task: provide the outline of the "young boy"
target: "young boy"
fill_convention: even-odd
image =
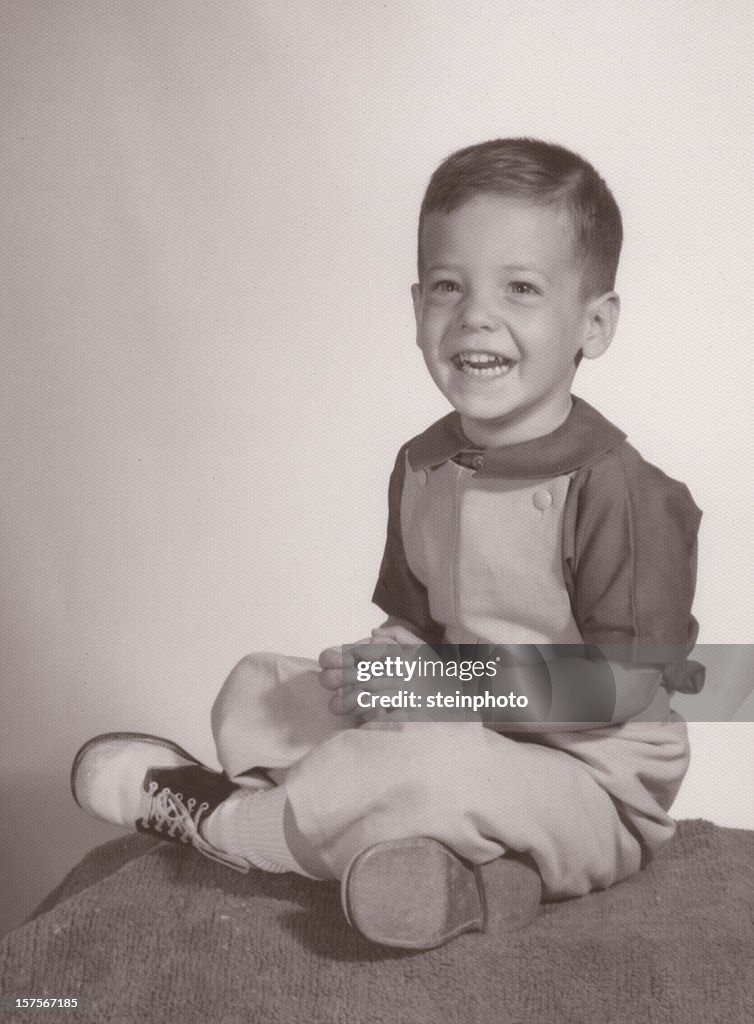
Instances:
[[[389,618],[354,650],[330,647],[314,662],[266,654],[248,656],[232,671],[213,709],[213,728],[223,774],[212,772],[168,740],[126,733],[95,738],[79,751],[72,773],[73,793],[81,806],[104,819],[193,843],[199,851],[233,866],[341,879],[344,909],[352,924],[374,941],[406,948],[431,948],[464,931],[519,926],[533,917],[540,900],[578,896],[630,877],[674,832],[667,812],[687,770],[686,728],[668,706],[669,690],[695,688],[693,665],[686,660],[698,630],[691,613],[699,512],[685,488],[642,460],[618,429],[570,391],[578,363],[602,355],[614,336],[620,306],[614,283],[622,238],[621,215],[607,186],[588,162],[561,147],[529,139],[502,139],[467,148],[449,157],[432,176],[419,222],[419,280],[412,290],[419,345],[432,378],[455,410],[401,448],[390,482],[387,544],[374,599]],[[363,693],[380,694],[381,677],[358,684],[353,663],[427,643],[508,645],[518,692],[546,713],[457,721],[409,721],[389,713],[363,721]],[[496,899],[485,909],[485,883],[493,885]],[[545,678],[547,701],[534,700]]]

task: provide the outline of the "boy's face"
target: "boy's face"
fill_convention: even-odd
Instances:
[[[582,264],[575,250],[568,214],[554,206],[533,206],[513,198],[481,193],[450,213],[432,212],[425,219],[421,241],[423,264],[422,282],[412,288],[417,325],[417,341],[434,382],[460,414],[464,431],[469,440],[484,447],[518,442],[547,434],[561,425],[570,410],[570,391],[579,351],[589,358],[602,353],[611,340],[617,317],[617,297],[612,293],[595,298],[585,294]]]

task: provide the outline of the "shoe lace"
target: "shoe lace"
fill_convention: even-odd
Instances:
[[[171,792],[167,787],[160,789],[157,782],[151,781],[146,794],[147,800],[146,811],[142,819],[143,826],[157,833],[166,833],[170,837],[191,845],[208,858],[243,873],[248,873],[251,865],[244,858],[219,850],[210,844],[201,834],[199,828],[200,823],[210,806],[206,801],[200,802],[193,798],[184,799],[183,794]]]

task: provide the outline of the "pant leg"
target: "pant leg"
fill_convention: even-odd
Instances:
[[[688,768],[689,760],[689,747],[686,723],[674,712],[668,721],[629,722],[619,726],[604,729],[542,737],[543,741],[576,758],[590,775],[612,798],[626,827],[640,839],[645,863],[675,833],[675,823],[668,813],[677,795]]]
[[[332,736],[353,725],[353,720],[334,715],[327,707],[331,694],[318,683],[319,666],[312,660],[269,653],[256,653],[247,656],[235,666],[219,693],[212,710],[212,729],[220,763],[226,773],[233,778],[252,768],[285,769]]]
[[[539,867],[547,899],[572,896],[603,888],[637,872],[650,854],[673,835],[674,825],[667,812],[687,767],[688,753],[684,723],[634,723],[580,733],[540,735],[534,742],[503,736],[475,722],[373,722],[359,728],[327,711],[328,693],[316,682],[317,665],[311,661],[265,654],[247,657],[233,670],[213,709],[213,728],[222,765],[231,778],[254,766],[288,769],[283,783],[296,829],[331,877],[340,877],[358,852],[382,840],[422,835],[435,837],[475,863],[490,861],[507,849],[530,853]]]
[[[297,827],[333,876],[340,877],[356,853],[381,840],[421,835],[433,836],[476,864],[492,860],[508,849],[531,854],[542,876],[545,899],[558,899],[607,887],[637,872],[650,854],[673,835],[674,824],[666,812],[670,794],[680,783],[686,764],[685,731],[653,724],[652,736],[628,727],[629,735],[621,739],[611,730],[594,730],[587,742],[588,756],[580,757],[578,739],[571,735],[561,750],[558,746],[512,739],[473,723],[377,723],[337,734],[306,755],[288,774],[285,785]]]

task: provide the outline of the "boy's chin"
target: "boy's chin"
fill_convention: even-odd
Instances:
[[[515,402],[499,402],[494,403],[469,400],[467,396],[462,397],[446,395],[453,407],[460,416],[463,422],[472,425],[477,425],[481,428],[487,427],[491,428],[502,427],[509,423],[526,418],[526,410],[522,408]]]
[[[492,408],[482,408],[466,402],[452,403],[460,416],[463,432],[470,442],[481,447],[490,447],[523,442],[547,435],[559,427],[567,416],[571,406],[570,392],[562,401],[552,406],[542,407],[514,404]]]

